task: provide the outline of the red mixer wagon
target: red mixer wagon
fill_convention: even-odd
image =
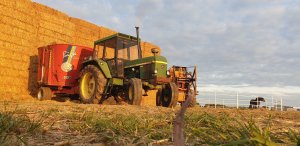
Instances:
[[[55,45],[50,45],[43,47],[38,48],[38,74],[37,79],[39,86],[39,90],[37,96],[39,100],[43,100],[50,99],[55,95],[61,95],[66,94],[73,95],[78,94],[78,81],[80,74],[80,69],[83,61],[92,56],[93,52],[92,48],[77,45],[65,44],[53,44]]]

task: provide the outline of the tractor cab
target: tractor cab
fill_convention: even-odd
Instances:
[[[117,34],[95,41],[94,46],[94,51],[93,58],[96,59],[100,58],[101,59],[107,63],[111,73],[112,77],[119,78],[124,78],[124,63],[125,63],[131,60],[134,60],[142,58],[141,55],[141,51],[137,44],[138,44],[137,38],[132,36],[120,33],[117,33]]]
[[[150,56],[142,58],[142,54],[140,44],[139,46],[140,38],[120,33],[118,33],[111,36],[95,41],[94,46],[93,60],[101,60],[107,63],[112,78],[126,79],[137,78],[143,80],[147,84],[149,83],[151,89],[156,88],[161,88],[157,86],[170,82],[168,75],[169,73],[167,69],[167,61],[165,57],[157,55],[159,50],[155,48],[150,49],[154,56]]]

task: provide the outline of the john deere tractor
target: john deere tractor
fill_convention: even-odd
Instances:
[[[94,46],[93,56],[84,61],[82,66],[79,84],[80,92],[80,98],[83,103],[99,103],[112,96],[118,101],[125,101],[133,105],[141,105],[142,95],[146,95],[149,90],[159,89],[159,93],[157,98],[157,102],[161,103],[162,106],[169,107],[174,107],[177,103],[178,93],[178,89],[176,85],[169,77],[169,72],[167,69],[167,61],[165,57],[158,55],[158,50],[154,48],[152,50],[153,56],[142,58],[138,28],[137,29],[137,37],[132,36],[120,33],[95,41]]]

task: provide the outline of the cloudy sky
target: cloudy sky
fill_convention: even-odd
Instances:
[[[174,64],[188,66],[193,65],[197,65],[198,69],[198,78],[200,93],[213,92],[238,92],[241,94],[272,96],[280,98],[283,97],[286,105],[300,106],[300,11],[300,1],[295,0],[188,0],[114,0],[33,0],[64,12],[71,16],[83,19],[93,23],[111,28],[117,31],[133,35],[135,34],[134,26],[140,26],[142,39],[158,45],[162,48],[162,55],[167,57],[170,65]]]

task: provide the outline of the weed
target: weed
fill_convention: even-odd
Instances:
[[[90,144],[94,144],[101,143],[109,145],[140,145],[157,144],[166,145],[172,144],[173,122],[175,117],[176,109],[158,108],[157,107],[149,108],[129,106],[104,106],[80,105],[64,107],[60,105],[55,107],[50,108],[46,105],[38,110],[29,108],[25,109],[15,108],[11,106],[6,108],[7,104],[1,109],[5,109],[0,114],[0,145],[14,145],[27,144],[29,138],[34,141],[28,144],[52,144],[59,142],[63,139],[74,139],[69,143]],[[216,111],[199,108],[187,109],[185,116],[185,123],[184,127],[185,137],[185,143],[188,145],[246,145],[279,145],[283,144],[294,145],[299,145],[299,131],[290,129],[286,130],[283,124],[275,125],[278,121],[278,117],[267,117],[268,113],[266,113],[262,116],[251,115],[248,111],[238,111],[233,113],[232,110]],[[36,137],[37,134],[42,136]],[[297,125],[290,128],[296,127]]]
[[[0,145],[9,145],[13,143],[22,143],[26,145],[27,145],[27,143],[24,137],[29,134],[33,134],[37,131],[38,131],[41,126],[41,120],[35,121],[31,121],[29,117],[25,115],[16,115],[15,112],[2,112],[4,113],[0,113]]]
[[[286,134],[288,138],[289,138],[292,143],[298,146],[300,146],[300,135],[299,130],[297,133],[295,130],[289,129],[288,133],[287,131]]]
[[[268,120],[266,126],[262,128],[257,125],[253,118],[247,119],[245,118],[241,119],[230,117],[227,113],[222,113],[218,115],[208,114],[207,112],[202,114],[193,114],[187,115],[186,120],[186,125],[185,130],[186,128],[187,141],[190,143],[199,144],[222,145],[230,146],[235,145],[262,145],[273,146],[277,144],[273,141],[279,141],[274,135],[271,131],[272,131],[271,126],[271,116]]]
[[[82,134],[93,133],[100,135],[101,139],[100,141],[110,144],[139,144],[143,143],[144,144],[163,139],[167,139],[171,138],[172,128],[170,116],[168,114],[164,115],[160,114],[156,115],[145,115],[123,114],[109,114],[101,112],[95,113],[90,113],[80,114],[74,115],[74,113],[70,113],[64,116],[73,120],[70,124],[70,130],[74,131],[78,131],[82,133]]]

